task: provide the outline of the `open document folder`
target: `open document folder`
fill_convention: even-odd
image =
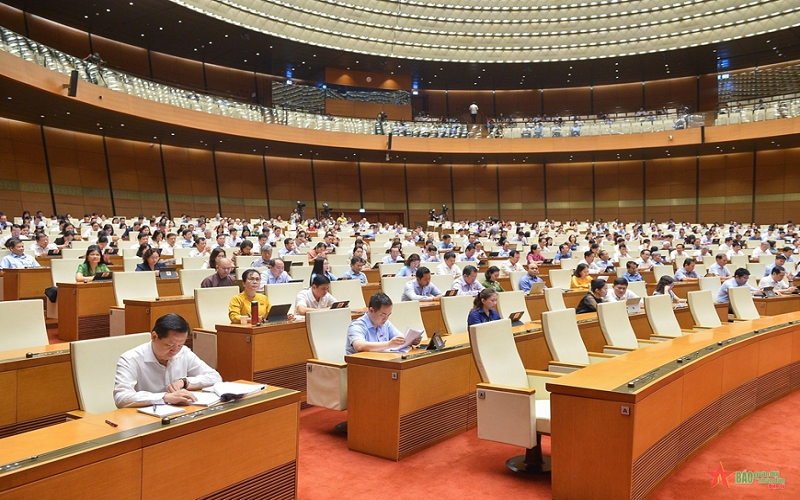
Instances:
[[[264,384],[251,384],[231,382],[219,382],[201,391],[192,391],[192,394],[196,397],[196,401],[191,404],[194,406],[210,406],[222,401],[229,401],[241,398],[248,395],[265,390],[267,386]],[[154,416],[161,417],[168,416],[184,412],[185,409],[173,405],[164,404],[160,405],[155,405],[138,408],[139,412]]]
[[[388,352],[408,352],[411,348],[412,344],[424,334],[426,330],[417,330],[407,326],[404,336],[405,341],[404,344],[398,347],[387,349]]]

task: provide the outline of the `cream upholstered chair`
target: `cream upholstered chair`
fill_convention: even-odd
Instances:
[[[602,361],[613,356],[609,354],[599,353],[589,353],[584,345],[577,323],[575,309],[542,312],[542,324],[547,345],[554,359],[549,364],[548,370],[565,373],[571,372],[588,365]]]
[[[655,335],[662,337],[676,338],[688,333],[694,333],[694,330],[687,330],[681,329],[672,307],[672,298],[668,295],[658,295],[654,296],[645,296],[644,301],[645,309],[648,321]]]
[[[123,257],[123,268],[124,272],[134,272],[138,264],[143,263],[142,258],[133,256],[135,257]]]
[[[182,260],[182,269],[186,270],[189,269],[201,269],[204,263],[209,261],[209,257],[184,257],[180,260]]]
[[[0,301],[0,318],[4,318],[0,323],[0,351],[15,350],[48,345],[49,341],[47,333],[42,301],[34,298],[33,300]]]
[[[175,260],[176,264],[183,264],[183,259],[188,258],[193,248],[187,248],[177,247],[173,249],[173,256]]]
[[[563,296],[564,291],[560,288],[548,288],[543,290],[544,298],[546,306],[549,311],[555,311],[562,310],[566,309],[566,307]]]
[[[714,305],[714,298],[710,290],[702,290],[698,291],[691,291],[687,293],[688,303],[696,328],[714,328],[722,325]]]
[[[62,260],[79,259],[83,259],[85,255],[86,251],[85,249],[75,248],[64,248],[61,252]],[[59,259],[54,259],[50,263],[55,262]],[[75,243],[73,240],[73,245]]]
[[[307,287],[309,286],[309,282],[313,268],[312,266],[295,266],[293,263],[291,268],[290,266],[288,273],[293,280],[302,280],[302,284]]]
[[[400,302],[406,283],[415,278],[401,277],[381,277],[381,291],[385,294],[390,297],[393,302]]]
[[[379,263],[379,273],[382,277],[387,274],[397,274],[405,265],[401,263],[389,264]]]
[[[62,257],[62,259],[51,259],[50,264],[51,276],[53,285],[56,286],[60,283],[76,283],[75,278],[78,266],[83,262],[79,259],[66,259]],[[47,318],[58,319],[57,299],[55,303],[46,298],[45,302],[47,313]]]
[[[90,413],[102,413],[115,410],[114,391],[116,368],[119,357],[125,352],[151,340],[150,332],[141,333],[72,342],[70,346],[74,382],[80,410]]]
[[[675,271],[671,265],[664,265],[660,266],[653,266],[653,272],[654,278],[656,282],[663,276],[670,276],[674,277]]]
[[[124,300],[133,299],[146,299],[159,297],[156,282],[155,272],[126,272],[120,273],[118,272],[113,274],[113,288],[115,296],[116,305],[109,310],[110,336],[124,335],[125,331],[125,317]]]
[[[581,259],[575,258],[564,258],[559,261],[562,270],[567,270],[574,271]]]
[[[449,334],[454,334],[463,333],[468,331],[467,324],[467,318],[472,308],[474,297],[468,296],[441,297],[441,310],[445,325]]]
[[[455,277],[451,274],[443,275],[437,275],[432,272],[431,277],[431,283],[436,286],[438,290],[439,290],[443,293],[451,288]]]
[[[711,292],[714,299],[717,295],[721,286],[720,278],[713,276],[710,277],[703,277],[699,278],[699,287],[701,291],[707,290]]]
[[[309,404],[339,411],[347,409],[347,365],[344,359],[349,326],[351,322],[351,312],[349,308],[312,311],[306,315],[306,328],[313,358],[307,361],[307,400]]]
[[[752,263],[752,262],[747,263],[746,268],[750,273],[752,275],[759,279],[763,277],[766,269],[767,263],[763,262]]]
[[[213,287],[211,288],[195,288],[193,292],[199,327],[192,332],[193,339],[192,348],[194,353],[210,366],[216,369],[217,365],[217,348],[216,325],[230,323],[228,312],[228,306],[232,298],[239,293],[238,287]]]
[[[330,273],[340,279],[346,273],[351,269],[349,265],[330,265]]]
[[[271,305],[284,304],[291,304],[289,313],[294,314],[295,311],[297,295],[305,288],[307,288],[307,283],[302,283],[267,284],[264,287],[264,293],[270,301]]]
[[[292,261],[292,268],[299,267],[309,267],[308,262],[307,255],[304,253],[300,255],[288,255],[283,258],[284,262]]]
[[[746,286],[741,287],[731,287],[728,291],[730,302],[736,320],[754,320],[760,317],[758,310],[754,303],[750,288]]]
[[[642,281],[638,281],[634,282],[628,282],[628,289],[635,294],[640,297],[647,295],[646,282]],[[608,285],[613,287],[613,281]]]
[[[519,284],[521,278],[527,274],[527,271],[513,271],[509,274],[509,278],[511,285],[512,291],[520,291]]]
[[[512,313],[522,311],[523,315],[519,320],[526,323],[532,321],[526,304],[525,293],[521,291],[506,291],[508,292],[498,293],[497,310],[501,317],[508,318]]]
[[[553,269],[549,271],[549,276],[551,287],[552,288],[570,289],[570,281],[573,271],[568,269]]]
[[[514,457],[506,461],[507,467],[517,472],[534,473],[547,473],[550,469],[549,459],[543,457],[541,451],[541,434],[550,435],[550,403],[546,383],[561,375],[557,373],[529,370],[525,370],[513,337],[510,320],[504,319],[471,326],[469,334],[473,357],[482,380],[477,389],[478,438],[523,447],[527,450],[525,455]]]
[[[187,296],[192,296],[195,288],[200,288],[201,282],[207,277],[213,274],[216,271],[209,269],[181,269],[179,272],[179,279],[182,295]]]
[[[331,283],[330,288],[330,293],[340,301],[345,300],[350,302],[349,307],[352,309],[365,309],[367,306],[363,295],[361,282],[356,280],[346,280],[342,281],[338,280]]]
[[[337,265],[349,265],[350,261],[350,257],[346,252],[341,254],[330,254],[326,256],[326,257],[330,266]]]
[[[394,302],[392,311],[391,322],[395,326],[403,333],[407,327],[417,330],[426,330],[421,315],[421,305],[419,301],[406,301],[402,302]],[[435,332],[426,332],[426,338],[434,333]]]
[[[244,270],[248,268],[252,267],[253,262],[261,258],[260,255],[251,255],[247,256],[245,255],[235,256],[235,262],[237,269]]]
[[[604,348],[603,352],[609,354],[619,354],[651,345],[656,341],[648,340],[638,339],[631,325],[627,310],[626,302],[621,301],[600,303],[597,308],[598,322],[607,344]]]

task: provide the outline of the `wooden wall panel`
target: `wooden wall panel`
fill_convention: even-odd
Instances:
[[[256,82],[254,73],[238,69],[225,67],[211,64],[205,64],[206,80],[206,88],[212,92],[217,93],[226,94],[238,100],[249,102],[255,99],[256,87],[255,89]]]
[[[595,179],[596,219],[612,220],[616,218],[626,221],[642,220],[643,214],[643,170],[641,161],[621,161],[595,162]]]
[[[630,83],[626,84],[595,86],[593,89],[593,113],[596,114],[602,112],[608,113],[636,111],[644,105],[643,92],[643,85],[640,83]]]
[[[435,118],[446,117],[447,115],[447,93],[442,90],[420,90],[418,95],[425,99],[427,103],[427,109],[430,116]]]
[[[589,87],[579,87],[575,88],[549,89],[544,91],[544,113],[550,116],[561,116],[566,117],[570,115],[585,115],[591,113],[591,96]]]
[[[700,92],[700,96],[699,111],[711,111],[715,110],[719,100],[719,90],[717,76],[715,73],[710,75],[702,75],[699,82]]]
[[[306,213],[314,213],[314,195],[310,163],[308,159],[298,158],[267,157],[268,186],[270,201],[270,205],[272,217],[282,216],[284,220],[288,219],[298,200],[306,204]]]
[[[453,193],[455,201],[455,210],[451,217],[468,220],[487,219],[498,216],[498,195],[497,170],[495,165],[465,165],[453,165]]]
[[[497,90],[495,96],[495,101],[498,113],[502,113],[506,116],[532,117],[541,115],[542,111],[541,102],[541,91],[537,89],[529,89],[527,90]]]
[[[410,212],[410,222],[417,223],[427,221],[429,210],[436,209],[437,213],[441,213],[441,205],[445,204],[452,209],[452,195],[450,166],[438,164],[407,164],[408,178],[408,193]]]
[[[593,199],[593,190],[592,167],[590,162],[554,163],[546,165],[547,187],[547,214],[550,219],[565,222],[575,218],[582,220],[592,217]]]
[[[211,151],[163,146],[163,153],[169,199],[170,211],[173,217],[178,217],[185,212],[194,216],[205,215],[209,218],[219,211],[213,161]]]
[[[647,160],[645,177],[646,193],[646,199],[645,220],[655,218],[658,222],[672,218],[678,221],[696,221],[696,157],[682,157],[680,158],[668,158]]]
[[[219,189],[223,215],[244,218],[257,218],[262,216],[267,217],[268,213],[264,175],[263,161],[261,156],[230,153],[216,152],[216,159],[217,171],[219,179]]]
[[[46,141],[57,211],[63,213],[79,214],[88,213],[100,213],[111,214],[112,210],[108,181],[108,177],[102,136],[74,132],[47,127],[45,131]]]
[[[22,11],[13,7],[0,3],[0,25],[19,34],[25,35],[25,24],[24,15]]]
[[[205,86],[202,63],[201,62],[177,57],[162,53],[151,51],[150,56],[152,72],[152,76],[156,79],[166,82],[179,82],[185,85],[198,89],[203,89]]]
[[[648,81],[645,86],[645,109],[650,110],[658,109],[663,106],[672,107],[676,104],[681,103],[689,105],[693,109],[697,109],[697,77],[686,77],[666,80]]]
[[[40,127],[33,124],[0,118],[0,210],[10,216],[20,216],[23,210],[29,210],[32,214],[41,209],[46,215],[51,215],[53,211],[49,188],[47,171]]]
[[[755,222],[762,224],[777,222],[783,222],[782,219],[797,219],[789,214],[796,213],[800,205],[800,187],[795,170],[790,166],[797,165],[800,160],[800,148],[791,148],[759,152],[757,156]]]
[[[704,156],[700,158],[699,215],[699,221],[727,223],[732,220],[743,221],[750,221],[752,217],[752,203],[753,153],[738,153],[734,154]]]
[[[107,137],[106,141],[116,209],[116,213],[128,216],[142,214],[149,216],[166,210],[166,200],[160,150],[159,144],[138,142]]]
[[[450,117],[454,117],[464,121],[470,119],[469,112],[469,106],[474,102],[479,106],[478,120],[485,122],[487,118],[495,116],[495,112],[492,91],[464,91],[450,90],[447,94],[448,98]],[[505,113],[507,117],[511,110]],[[503,111],[497,110],[497,114]]]
[[[123,68],[128,72],[146,76],[150,73],[147,49],[130,45],[96,35],[92,35],[91,40],[92,47],[94,51],[100,54],[101,58],[107,62],[109,66]]]
[[[80,58],[86,57],[90,52],[89,38],[87,33],[62,24],[59,24],[44,18],[27,13],[27,25],[30,38],[40,43]],[[24,30],[21,34],[25,35]]]
[[[400,165],[391,165],[391,169],[384,164],[379,163],[361,162],[361,179],[364,208],[368,210],[381,210],[406,211],[406,189],[404,167]],[[409,221],[407,213],[406,222],[415,223],[415,218]]]
[[[256,81],[257,79],[257,84],[258,102],[262,105],[267,106],[271,106],[272,102],[271,98],[272,94],[272,82],[274,78],[268,75],[261,74],[257,74]]]
[[[314,160],[314,171],[316,183],[318,206],[319,210],[323,210],[323,203],[327,203],[334,214],[344,210],[360,209],[360,199],[358,166],[357,162],[347,161],[330,161]],[[401,168],[396,165],[392,165],[393,169]]]
[[[545,219],[544,192],[544,169],[542,164],[503,164],[498,166],[500,180],[499,184],[502,218],[508,220],[522,221],[527,220],[531,222]]]

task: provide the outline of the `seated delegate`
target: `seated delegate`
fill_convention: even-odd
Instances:
[[[576,309],[576,314],[579,314],[597,311],[597,304],[605,302],[605,298],[607,294],[607,285],[605,280],[595,279],[590,282],[590,290],[581,300]]]
[[[392,313],[393,304],[390,298],[384,293],[377,293],[370,298],[367,313],[352,322],[348,328],[347,343],[345,350],[347,355],[367,351],[380,351],[403,345],[405,341],[404,334],[388,321]],[[414,345],[418,344],[420,339],[416,339]]]
[[[417,269],[415,278],[406,283],[401,299],[403,301],[432,301],[437,300],[442,296],[442,292],[431,282],[431,273],[429,269],[423,266]]]
[[[137,265],[135,271],[149,271],[158,273],[160,269],[166,267],[165,263],[159,262],[161,256],[154,248],[149,248],[143,252],[142,256],[143,262]]]
[[[93,281],[95,274],[100,273],[109,272],[107,265],[101,262],[101,252],[99,246],[95,245],[90,245],[87,249],[84,262],[79,265],[76,271],[76,282],[89,282]]]
[[[12,253],[0,259],[0,268],[5,269],[18,269],[36,267],[40,267],[39,263],[32,256],[25,254],[24,243],[21,239],[11,237],[6,243],[6,247]]]
[[[188,337],[190,326],[186,320],[177,314],[171,313],[157,319],[151,333],[151,341],[141,345],[122,354],[117,363],[114,391],[114,398],[117,408],[147,406],[161,404],[172,404],[183,405],[190,404],[197,399],[190,391],[205,388],[223,380],[218,372],[210,367],[184,345]]]
[[[496,310],[497,298],[497,292],[489,288],[484,288],[480,293],[475,296],[473,303],[473,308],[470,312],[467,319],[468,326],[479,324],[502,319]]]
[[[259,319],[265,318],[268,314],[271,307],[270,300],[263,294],[257,292],[262,288],[260,273],[254,269],[248,269],[242,274],[242,279],[244,286],[244,291],[234,296],[229,303],[229,318],[232,323],[240,323],[242,317],[249,317],[251,313],[251,306],[253,301],[258,301],[258,311]]]
[[[338,301],[329,293],[330,285],[330,280],[324,275],[320,274],[313,277],[310,287],[299,292],[296,299],[296,305],[295,309],[297,314],[304,315],[308,312],[313,310],[330,308],[333,303]]]

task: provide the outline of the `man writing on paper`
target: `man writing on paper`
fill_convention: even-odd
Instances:
[[[348,355],[366,351],[380,351],[403,346],[405,339],[402,333],[392,324],[388,320],[392,312],[393,304],[389,296],[383,293],[377,293],[370,298],[368,310],[366,314],[353,321],[349,328],[346,349]],[[412,343],[417,346],[419,338]]]
[[[222,381],[221,376],[193,353],[190,349],[184,347],[190,328],[189,323],[179,315],[171,313],[157,319],[151,334],[151,341],[141,345],[122,354],[117,363],[114,392],[115,403],[118,408],[131,407],[140,407],[161,404],[183,405],[190,404],[197,399],[188,391],[201,389]]]

